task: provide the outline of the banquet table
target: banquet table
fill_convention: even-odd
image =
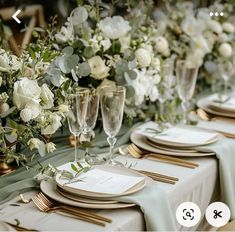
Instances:
[[[177,230],[183,231],[208,230],[210,227],[204,218],[204,214],[207,207],[210,203],[219,199],[218,166],[217,160],[214,156],[195,158],[186,158],[189,160],[198,163],[199,167],[192,169],[155,161],[148,159],[139,159],[137,160],[129,156],[122,156],[120,155],[115,158],[121,162],[135,165],[135,169],[141,169],[178,177],[179,181],[174,185],[159,182],[155,182],[155,184],[159,185],[166,193],[170,203],[173,215],[175,216],[176,208],[182,203],[188,201],[196,203],[199,207],[201,209],[202,215],[200,222],[194,227],[186,228],[177,223],[176,219]],[[58,230],[97,231],[141,231],[145,230],[145,225],[143,216],[139,208],[135,207],[124,209],[102,210],[95,210],[100,214],[108,217],[112,219],[112,223],[102,227],[61,215],[57,213],[52,213],[48,214],[41,212],[35,207],[33,203],[25,204],[17,202],[20,198],[15,198],[1,206],[0,220],[15,223],[15,219],[20,220],[20,225],[28,228],[46,231],[53,230],[60,231]],[[27,197],[32,196],[36,191],[31,191],[24,194]],[[20,206],[11,205],[13,202]]]

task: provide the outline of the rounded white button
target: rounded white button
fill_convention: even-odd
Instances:
[[[192,227],[196,225],[200,220],[201,216],[201,213],[200,209],[195,203],[191,202],[185,202],[181,204],[180,204],[177,209],[176,212],[176,218],[179,224],[185,227]]]
[[[209,224],[215,227],[221,227],[227,224],[230,218],[230,214],[231,215],[229,207],[225,204],[221,202],[215,202],[211,204],[207,207],[206,214],[206,218]]]

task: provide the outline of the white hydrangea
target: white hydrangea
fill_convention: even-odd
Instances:
[[[139,66],[141,67],[139,68],[143,68],[148,67],[151,63],[151,53],[149,52],[150,51],[144,48],[138,48],[135,53],[135,57]]]
[[[46,143],[46,149],[47,153],[51,153],[55,151],[56,149],[56,145],[54,143],[50,142],[48,143]]]

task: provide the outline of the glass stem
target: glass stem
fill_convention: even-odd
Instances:
[[[74,159],[76,163],[78,161],[77,152],[77,136],[78,135],[74,134],[75,146],[74,145],[75,149],[75,159]]]
[[[183,124],[187,124],[187,117],[188,109],[188,105],[187,101],[182,101],[183,116],[183,120],[182,118]]]
[[[108,137],[107,140],[110,146],[110,161],[113,165],[115,163],[113,159],[113,154],[114,146],[117,140],[115,137]]]

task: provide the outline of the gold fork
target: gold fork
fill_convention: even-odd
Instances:
[[[105,226],[105,223],[100,221],[110,222],[109,223],[111,222],[111,219],[89,212],[90,213],[81,210],[77,208],[63,205],[58,205],[54,203],[45,196],[44,194],[40,193],[38,194],[36,194],[32,199],[32,200],[34,203],[39,209],[40,210],[44,212],[52,212],[58,210],[67,214],[68,214],[72,215],[81,220],[92,223],[97,225],[104,226]]]
[[[189,168],[195,168],[199,166],[197,163],[190,162],[185,160],[169,156],[154,153],[150,153],[147,151],[142,150],[134,144],[129,144],[127,148],[130,154],[136,158],[140,158],[147,157],[158,159],[167,163],[173,164]]]

